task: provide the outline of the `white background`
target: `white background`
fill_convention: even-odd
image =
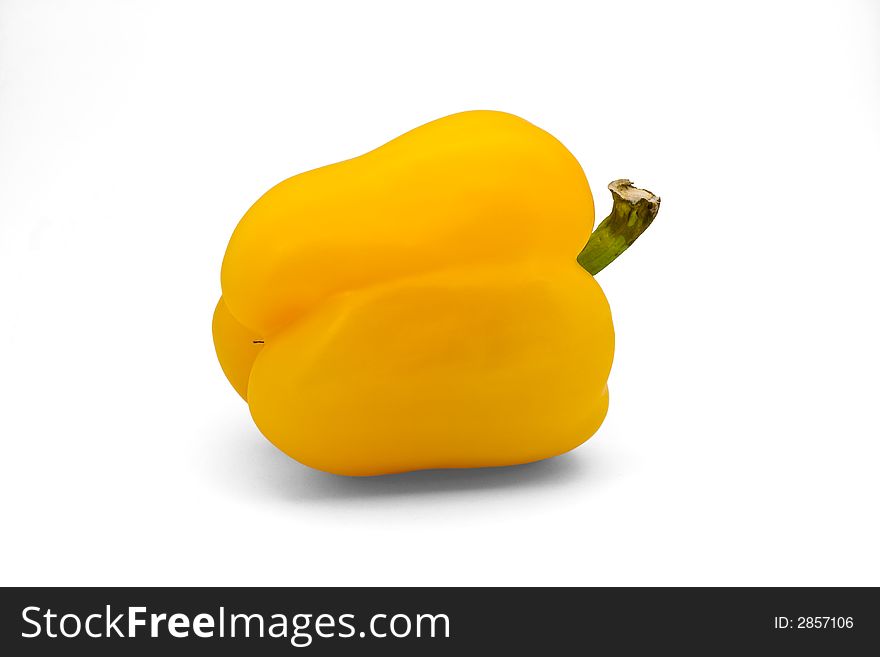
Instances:
[[[355,2],[6,2],[0,3],[0,475],[2,584],[331,584],[880,585],[880,473],[878,266],[880,243],[880,4],[872,2],[607,3]],[[664,198],[658,220],[633,249],[598,277],[612,305],[618,337],[609,416],[596,436],[573,453],[535,465],[485,471],[434,472],[351,480],[315,472],[287,458],[263,439],[215,361],[210,328],[225,245],[240,216],[266,188],[295,173],[362,153],[427,120],[474,107],[518,113],[554,134],[579,158],[593,186],[600,219],[611,205],[606,182],[626,176]]]

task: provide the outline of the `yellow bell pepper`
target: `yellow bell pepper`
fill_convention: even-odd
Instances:
[[[305,465],[342,475],[372,475],[421,469],[494,466],[524,463],[561,454],[581,444],[599,428],[608,407],[607,379],[612,363],[614,336],[609,306],[598,284],[574,259],[593,227],[594,211],[589,184],[576,158],[553,136],[512,114],[472,110],[423,125],[362,156],[294,176],[273,187],[250,208],[233,233],[221,267],[222,296],[214,312],[213,333],[218,359],[228,379],[247,403],[258,427],[277,447]],[[659,199],[622,181],[612,183],[616,207],[579,258],[595,272],[625,249],[654,218]]]

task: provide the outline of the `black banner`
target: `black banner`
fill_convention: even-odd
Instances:
[[[177,655],[206,654],[414,654],[423,655],[510,651],[514,654],[583,654],[596,648],[644,652],[646,646],[679,654],[715,654],[719,649],[786,651],[779,654],[861,654],[880,645],[880,605],[876,589],[812,588],[545,589],[541,588],[462,589],[458,588],[200,588],[8,588],[2,590],[2,654],[10,655],[88,654],[93,655],[148,654]]]

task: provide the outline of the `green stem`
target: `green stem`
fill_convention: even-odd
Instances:
[[[627,249],[650,225],[659,211],[660,198],[648,191],[634,187],[630,180],[623,179],[614,181],[607,186],[613,197],[613,205],[611,213],[592,233],[586,245],[577,258],[578,263],[592,275],[597,274]]]

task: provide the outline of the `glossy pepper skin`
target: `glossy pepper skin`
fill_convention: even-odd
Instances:
[[[608,407],[607,379],[613,359],[614,335],[609,306],[597,282],[574,260],[593,229],[594,211],[590,187],[576,158],[550,134],[515,116],[501,112],[475,111],[457,114],[423,125],[364,155],[289,178],[271,189],[252,206],[234,231],[221,268],[222,295],[212,321],[216,351],[225,374],[246,402],[261,433],[287,454],[310,467],[342,475],[373,475],[423,469],[512,465],[565,453],[588,439],[599,428]]]

